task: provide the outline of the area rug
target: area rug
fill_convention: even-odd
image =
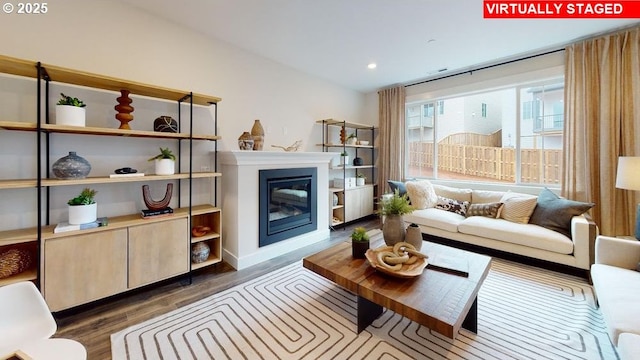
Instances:
[[[298,262],[143,323],[128,328],[111,336],[113,359],[383,359],[618,359],[617,355],[608,338],[602,317],[596,306],[592,287],[583,279],[494,258],[491,270],[479,293],[478,302],[478,334],[462,329],[455,340],[449,339],[388,310],[362,333],[356,334],[356,296],[307,270]]]

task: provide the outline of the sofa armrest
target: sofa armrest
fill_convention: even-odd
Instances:
[[[576,266],[580,268],[588,270],[594,262],[595,243],[598,232],[598,228],[592,220],[583,214],[572,218],[571,227],[572,240],[574,244],[574,256],[576,259]]]
[[[640,261],[640,241],[632,240],[628,240],[605,236],[598,236],[596,242],[595,262],[598,264],[602,264],[614,266],[627,269],[635,269]]]

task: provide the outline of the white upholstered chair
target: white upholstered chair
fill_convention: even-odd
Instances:
[[[83,345],[76,341],[68,339],[50,338],[57,331],[57,325],[44,299],[41,294],[32,282],[24,281],[0,287],[0,359],[19,350],[33,359],[75,359],[82,360],[86,359],[86,350]]]

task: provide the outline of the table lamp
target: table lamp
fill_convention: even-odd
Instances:
[[[616,188],[639,191],[640,189],[640,157],[619,157],[618,162],[616,184]],[[640,241],[640,204],[638,204],[636,216],[635,237]]]

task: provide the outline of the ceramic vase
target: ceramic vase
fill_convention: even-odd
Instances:
[[[70,151],[68,155],[57,160],[52,166],[53,175],[58,178],[65,179],[79,179],[84,178],[91,172],[91,166],[89,162],[82,157],[77,155],[75,151]]]
[[[154,122],[154,132],[161,132],[178,133],[178,125],[176,120],[169,116],[161,116],[156,118]]]
[[[191,259],[193,263],[201,263],[207,260],[209,256],[210,252],[210,248],[206,242],[204,241],[200,241],[192,246],[191,251]]]
[[[256,119],[253,126],[251,130],[251,134],[254,141],[253,148],[253,150],[261,150],[263,149],[264,141],[264,130],[260,122],[260,120]]]
[[[158,175],[171,175],[175,174],[175,161],[171,159],[156,159],[155,162],[155,174]]]
[[[394,214],[390,214],[385,216],[382,230],[385,243],[389,246],[393,246],[398,242],[404,241],[406,232],[403,219],[401,215]]]
[[[422,238],[422,234],[420,229],[418,225],[414,223],[412,223],[406,228],[406,232],[405,239],[404,241],[412,245],[416,248],[416,250],[420,251],[422,244],[423,239]]]
[[[355,258],[360,259],[364,259],[366,251],[370,248],[370,242],[368,241],[352,241],[352,257]]]
[[[86,108],[68,105],[56,105],[56,115],[54,120],[54,124],[60,125],[77,126],[84,127],[86,119]]]
[[[238,145],[240,150],[253,150],[254,142],[254,140],[252,136],[249,132],[243,132],[238,139]]]
[[[96,221],[97,217],[97,205],[95,202],[94,204],[84,205],[68,205],[68,213],[69,217],[68,220],[69,224],[76,225],[90,223]]]
[[[121,96],[116,99],[118,103],[114,108],[118,113],[114,116],[121,123],[119,129],[131,130],[131,129],[128,123],[133,120],[134,116],[131,114],[134,110],[134,107],[131,106],[132,100],[129,96],[130,91],[126,90],[121,90]]]

